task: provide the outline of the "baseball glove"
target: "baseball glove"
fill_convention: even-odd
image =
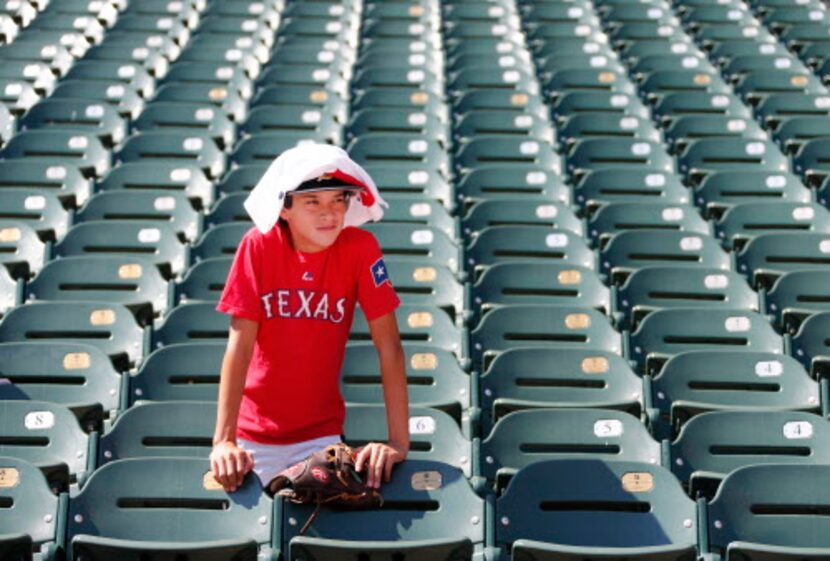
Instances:
[[[322,505],[351,508],[368,508],[381,506],[384,500],[378,491],[365,485],[360,475],[355,469],[356,452],[344,443],[338,443],[317,451],[303,460],[279,473],[269,484],[269,490],[272,495],[279,495],[293,502],[303,504],[316,504],[316,508],[300,531],[300,535],[304,534],[317,515]]]

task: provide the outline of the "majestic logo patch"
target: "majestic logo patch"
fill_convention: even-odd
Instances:
[[[383,258],[379,258],[371,267],[371,271],[375,287],[378,287],[385,283],[389,283],[390,279],[388,273],[388,271],[383,260]]]
[[[314,280],[314,276],[312,272],[308,271],[307,271],[303,273],[302,277],[301,277],[303,281],[312,281]]]

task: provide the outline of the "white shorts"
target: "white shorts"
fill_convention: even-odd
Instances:
[[[272,445],[253,442],[238,438],[238,446],[252,454],[254,463],[253,470],[257,475],[265,488],[278,473],[302,460],[314,452],[329,445],[341,442],[340,435],[333,435],[287,445]]]

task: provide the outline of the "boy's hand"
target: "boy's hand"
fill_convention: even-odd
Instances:
[[[254,467],[254,461],[252,455],[232,442],[222,442],[214,446],[209,458],[212,472],[217,482],[222,485],[226,492],[233,492],[242,482],[245,476]]]
[[[367,474],[367,485],[371,488],[379,488],[382,482],[388,482],[391,478],[392,470],[395,464],[403,461],[406,457],[408,449],[400,445],[372,442],[358,450],[355,466],[356,471],[361,472],[365,470]]]

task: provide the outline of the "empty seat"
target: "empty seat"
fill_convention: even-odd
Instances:
[[[769,286],[778,277],[788,272],[798,270],[825,270],[830,262],[830,238],[829,234],[808,232],[794,233],[771,233],[759,235],[749,241],[737,256],[737,270],[749,278],[757,286]]]
[[[650,120],[642,117],[628,116],[617,116],[610,113],[578,113],[567,118],[559,130],[559,136],[563,143],[571,145],[583,139],[595,137],[625,137],[656,142],[660,142],[660,133]]]
[[[779,201],[805,203],[811,202],[811,193],[801,182],[798,177],[792,174],[755,170],[750,167],[739,171],[724,171],[708,174],[694,190],[694,202],[704,210],[704,216],[716,218],[733,205],[752,202],[770,202]]]
[[[417,197],[437,200],[448,209],[453,208],[455,198],[453,186],[439,171],[418,166],[412,169],[402,166],[381,164],[374,165],[368,164],[363,167],[375,181],[377,185],[382,185],[384,197],[388,195]]]
[[[456,185],[457,196],[460,201],[470,204],[482,199],[502,199],[506,198],[525,199],[529,197],[543,198],[553,202],[570,202],[570,190],[562,176],[552,170],[548,170],[541,168],[532,168],[525,170],[515,168],[511,169],[500,166],[482,166],[464,175]]]
[[[747,203],[734,206],[727,210],[715,225],[719,237],[724,240],[725,246],[739,249],[756,236],[771,232],[807,232],[826,233],[830,232],[830,214],[827,209],[817,204],[805,204],[777,202],[771,203]]]
[[[635,332],[631,334],[631,358],[635,360],[643,373],[655,374],[659,372],[664,362],[673,356],[683,352],[697,350],[728,350],[759,351],[779,354],[783,352],[783,341],[764,317],[758,313],[739,309],[672,308],[654,311],[645,317]]]
[[[601,247],[616,234],[624,231],[637,230],[656,230],[677,231],[707,235],[711,234],[709,224],[702,218],[695,208],[687,205],[675,205],[664,203],[644,202],[611,203],[601,207],[593,214],[588,224],[588,234]]]
[[[101,466],[109,462],[126,458],[151,457],[188,457],[207,458],[212,448],[212,437],[215,426],[216,406],[215,402],[191,401],[165,401],[154,403],[143,403],[129,408],[119,417],[109,431],[101,437],[98,447],[97,465]]]
[[[465,236],[472,237],[488,227],[501,225],[520,226],[534,225],[568,230],[577,234],[583,234],[583,226],[572,210],[562,203],[555,202],[539,197],[528,196],[521,199],[515,198],[496,198],[475,202],[462,219],[462,229]]]
[[[620,138],[593,138],[577,142],[565,159],[569,175],[577,179],[588,172],[607,168],[649,170],[656,172],[674,173],[674,160],[666,152],[663,144],[640,140]]]
[[[221,367],[226,346],[226,342],[188,342],[190,343],[171,344],[155,350],[147,356],[137,373],[130,376],[128,400],[130,405],[143,401],[216,401]]]
[[[57,196],[46,189],[41,189],[34,187],[0,189],[0,208],[4,209],[0,214],[0,219],[20,221],[30,225],[42,239],[54,240],[63,237],[68,229],[72,219],[69,212],[62,205]]]
[[[815,313],[830,311],[830,298],[827,281],[830,281],[830,269],[810,271],[793,271],[778,277],[768,292],[764,292],[763,298],[766,308],[766,312],[774,316],[776,325],[783,330],[793,333],[797,330],[801,322],[809,316]]]
[[[140,132],[131,136],[115,156],[119,162],[156,161],[166,163],[175,162],[195,165],[205,173],[208,178],[216,178],[221,176],[225,169],[225,157],[208,134],[197,132],[188,131],[182,133],[161,131]]]
[[[302,134],[328,143],[341,144],[341,125],[335,121],[334,115],[328,114],[313,106],[301,106],[283,105],[281,106],[260,106],[251,111],[241,128],[241,134],[254,135],[264,133],[287,133]]]
[[[759,311],[758,297],[741,275],[729,270],[705,268],[669,267],[656,266],[639,269],[629,276],[617,292],[617,308],[621,313],[620,325],[624,328],[633,330],[648,313],[655,310],[676,307],[721,308],[743,309],[750,311]]]
[[[110,154],[104,147],[96,135],[74,130],[49,129],[51,130],[30,130],[20,133],[13,137],[0,153],[0,157],[4,159],[23,159],[47,162],[53,166],[77,166],[86,177],[101,177],[110,169]]]
[[[267,556],[272,546],[272,502],[265,494],[257,477],[250,473],[234,493],[226,493],[209,472],[210,466],[206,459],[186,458],[135,458],[109,463],[95,471],[81,492],[70,500],[67,531],[68,550],[72,559],[84,558],[100,560],[127,555],[162,555],[159,551],[174,550],[178,553],[203,559],[240,558],[256,558],[258,552]]]
[[[612,167],[591,171],[580,178],[574,188],[574,200],[578,206],[592,213],[602,205],[617,202],[656,202],[679,205],[688,204],[692,195],[675,174],[658,171],[641,170],[629,168]]]
[[[95,135],[107,148],[121,143],[127,134],[127,126],[125,121],[112,106],[104,103],[89,101],[59,100],[55,100],[43,100],[30,109],[20,121],[20,126],[22,130],[50,128],[48,130],[67,129],[81,131]]]
[[[405,344],[410,342],[431,345],[452,352],[460,358],[466,358],[466,334],[454,324],[452,318],[443,310],[433,305],[427,304],[418,305],[412,304],[402,304],[395,310],[401,341]],[[368,324],[363,313],[355,313],[349,336],[349,342],[364,342],[371,341],[371,335]]]
[[[650,230],[643,229],[626,231],[616,234],[601,251],[600,258],[602,272],[610,276],[615,283],[623,281],[628,275],[641,268],[656,266],[689,267],[705,267],[726,270],[730,269],[730,258],[713,237],[701,234],[676,231]]]
[[[113,255],[122,254],[131,254],[159,267],[165,277],[169,278],[178,275],[185,270],[188,259],[188,247],[180,241],[171,227],[164,223],[142,220],[97,220],[99,221],[81,223],[70,228],[66,235],[54,248],[55,255],[61,257],[108,254]]]
[[[163,131],[176,132],[200,132],[211,138],[220,149],[226,149],[232,146],[236,138],[236,130],[234,125],[221,108],[206,104],[175,102],[154,102],[148,104],[144,109],[138,119],[133,122],[133,127],[136,132]]]
[[[743,467],[727,475],[713,501],[708,505],[707,514],[710,551],[719,553],[726,560],[744,559],[755,560],[767,558],[783,559],[816,558],[826,555],[830,547],[827,517],[823,515],[830,503],[827,493],[827,487],[821,484],[830,474],[830,465],[813,464],[809,465],[758,465]]]
[[[460,145],[460,148],[456,154],[454,161],[455,166],[459,173],[465,173],[484,165],[490,165],[505,168],[538,168],[546,170],[552,173],[558,173],[562,170],[559,156],[554,150],[552,146],[543,141],[509,137],[501,138],[494,136],[480,136]]]
[[[39,238],[36,231],[27,223],[16,220],[0,220],[0,247],[2,251],[0,258],[0,264],[5,266],[13,278],[25,278],[39,272],[42,268],[47,257],[47,249],[45,245]]]
[[[138,86],[123,82],[114,78],[109,80],[84,79],[62,80],[56,87],[49,98],[54,100],[65,99],[79,99],[92,100],[102,103],[107,103],[113,106],[119,115],[127,119],[135,119],[143,109],[144,101],[139,95]]]
[[[165,84],[159,87],[154,96],[154,102],[176,102],[210,104],[223,109],[228,116],[235,123],[243,122],[247,114],[247,102],[235,87],[227,86],[220,86],[210,83],[197,83],[177,82]]]
[[[10,311],[0,323],[0,342],[44,341],[58,341],[87,343],[97,347],[110,356],[117,368],[126,369],[129,364],[134,364],[143,357],[145,334],[128,309],[120,304],[105,302],[37,302],[17,307]]]
[[[175,343],[205,342],[223,342],[227,341],[230,322],[230,316],[216,311],[214,302],[192,302],[177,305],[168,314],[155,322],[152,339],[152,349],[157,349]]]
[[[830,425],[827,420],[815,415],[801,412],[755,411],[720,411],[697,415],[683,426],[678,437],[672,444],[670,450],[672,470],[684,484],[688,484],[693,497],[699,493],[711,499],[720,481],[729,473],[738,468],[754,464],[773,463],[777,464],[792,463],[803,464],[828,463],[830,456],[827,451],[820,443],[827,438]]]
[[[450,215],[447,209],[441,202],[430,197],[398,195],[387,196],[386,184],[384,186],[384,197],[389,206],[384,213],[383,220],[388,223],[410,223],[435,227],[443,231],[454,240],[458,236],[456,218]]]
[[[593,458],[606,460],[624,460],[656,465],[660,463],[660,446],[648,433],[645,426],[635,417],[625,412],[602,409],[569,408],[565,409],[537,409],[512,412],[498,420],[487,437],[481,441],[479,455],[482,460],[482,475],[498,489],[502,490],[507,486],[507,482],[517,471],[534,462],[553,459],[570,459]]]
[[[7,382],[0,387],[0,400],[17,400],[48,401],[66,406],[74,413],[84,430],[88,432],[101,428],[103,419],[113,417],[120,406],[122,379],[105,353],[96,347],[85,343],[53,341],[45,342],[28,341],[24,342],[9,342],[0,344],[0,358],[4,365],[4,377]]]
[[[653,379],[651,390],[654,410],[648,412],[656,432],[663,434],[676,430],[700,412],[720,410],[790,411],[794,410],[817,411],[819,406],[818,387],[796,360],[788,356],[766,351],[757,351],[712,349],[680,353],[670,358],[665,364],[661,373]]]
[[[2,402],[3,414],[0,424],[0,433],[4,442],[0,447],[0,454],[17,458],[30,462],[40,468],[45,475],[51,489],[56,493],[68,490],[70,485],[82,482],[95,465],[95,459],[89,456],[94,453],[89,435],[84,433],[71,411],[63,405],[39,401],[16,400]]]
[[[620,335],[615,331],[606,317],[594,309],[569,306],[537,305],[511,305],[496,308],[484,315],[477,327],[471,333],[471,354],[475,367],[479,370],[486,366],[496,355],[511,348],[532,347],[587,349],[619,353],[622,349]]]
[[[165,313],[169,305],[168,284],[153,264],[141,258],[127,258],[116,256],[88,255],[62,258],[48,263],[26,287],[27,301],[58,301],[95,300],[103,302],[117,302],[130,308],[143,325],[149,323],[154,315]]]
[[[734,137],[747,139],[766,140],[769,135],[750,117],[735,117],[719,115],[687,115],[672,119],[665,132],[666,139],[673,153],[682,152],[689,143],[701,138],[718,137]]]
[[[183,276],[182,280],[177,283],[174,288],[174,299],[175,303],[191,301],[207,301],[218,302],[222,292],[233,260],[231,256],[204,259],[190,267]]]
[[[386,133],[377,133],[363,136],[357,139],[349,145],[348,150],[351,158],[362,164],[372,165],[376,164],[393,165],[413,170],[425,168],[448,174],[450,169],[449,155],[437,142]]]
[[[0,509],[0,523],[3,527],[3,535],[0,539],[0,548],[9,559],[42,559],[52,559],[59,550],[58,542],[60,533],[59,523],[60,509],[60,500],[50,489],[46,479],[37,467],[24,460],[3,455],[0,459],[0,470],[3,474],[3,484],[0,488],[0,500],[13,506]]]
[[[214,189],[211,182],[197,165],[183,162],[166,162],[150,160],[122,163],[113,168],[109,174],[98,184],[101,191],[115,191],[119,190],[136,191],[166,191],[183,193],[197,209],[210,207],[214,199]],[[171,205],[168,200],[163,199],[157,204],[164,210]]]
[[[34,161],[27,159],[0,161],[0,189],[16,189],[24,187],[42,190],[53,193],[63,203],[68,207],[76,207],[81,205],[90,197],[92,190],[92,182],[83,176],[76,165],[55,165],[42,161]]]
[[[434,265],[446,266],[455,273],[459,272],[460,266],[459,249],[455,242],[443,231],[433,227],[410,224],[375,223],[366,225],[365,229],[374,234],[386,258],[413,262],[423,266]]]
[[[717,171],[746,170],[755,170],[776,173],[786,173],[789,169],[789,162],[773,142],[749,139],[733,138],[705,138],[690,143],[686,149],[679,157],[679,171],[684,174],[691,183],[698,184],[709,174]]]
[[[512,553],[509,559],[534,558],[608,558],[612,556],[631,558],[680,560],[694,558],[697,544],[696,511],[694,502],[687,497],[673,475],[666,468],[638,462],[586,459],[538,461],[521,469],[512,479],[504,495],[497,500],[495,510],[496,544]],[[603,527],[599,533],[589,529]]]
[[[463,285],[458,282],[453,272],[446,266],[431,264],[425,265],[409,261],[403,261],[396,259],[385,259],[387,271],[398,295],[403,303],[421,305],[435,305],[445,310],[454,318],[464,318],[465,292]]]

